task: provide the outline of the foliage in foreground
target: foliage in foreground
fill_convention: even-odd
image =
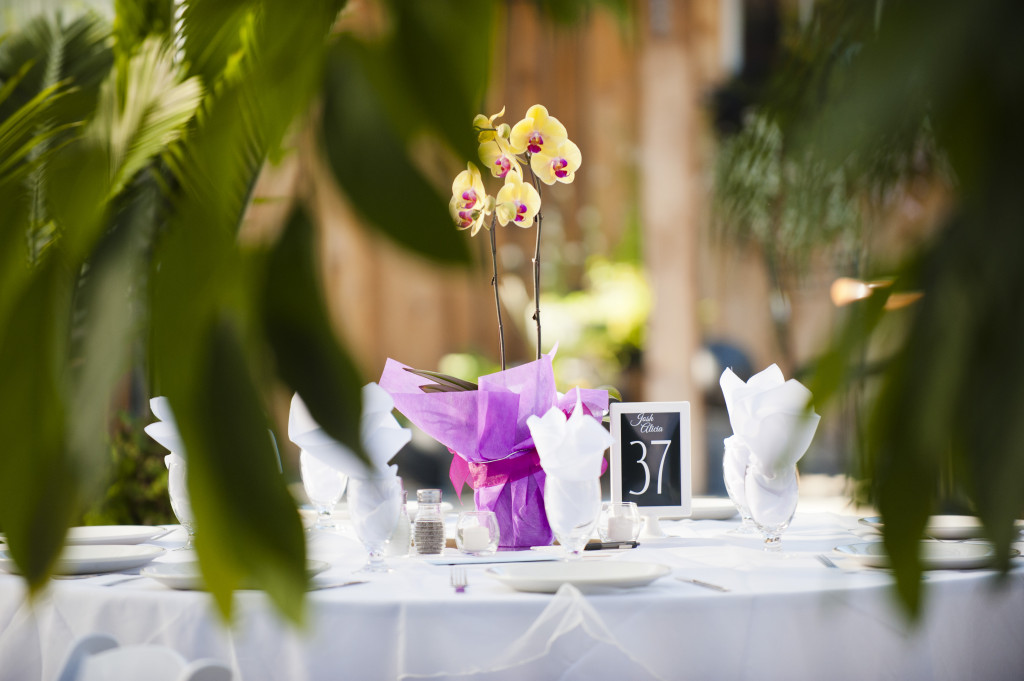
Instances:
[[[790,59],[782,66],[761,110],[788,145],[786,157],[797,166],[810,159],[832,188],[815,196],[820,207],[849,206],[849,216],[870,221],[863,208],[875,206],[925,157],[932,142],[947,168],[932,165],[933,174],[951,173],[950,204],[933,234],[902,264],[865,265],[864,278],[894,277],[893,284],[850,306],[843,326],[816,368],[812,387],[818,406],[851,388],[867,398],[867,418],[856,465],[868,500],[876,504],[885,521],[885,544],[895,570],[898,595],[912,614],[921,608],[921,566],[919,547],[928,517],[956,498],[981,518],[1003,570],[1008,569],[1015,519],[1024,512],[1024,432],[1018,415],[1024,410],[1024,356],[1018,346],[1024,327],[1024,272],[1018,260],[1024,249],[1024,223],[1017,200],[1024,178],[1024,137],[1019,120],[1024,107],[1024,79],[1017,45],[1024,26],[1024,6],[1011,0],[913,2],[898,0],[882,3],[820,2]],[[754,219],[747,228],[767,224],[784,199],[767,187],[759,205],[740,204]],[[897,311],[886,311],[886,301],[903,290],[925,293],[917,303]],[[825,210],[814,237],[827,242],[834,221]],[[738,166],[735,182],[749,177]]]

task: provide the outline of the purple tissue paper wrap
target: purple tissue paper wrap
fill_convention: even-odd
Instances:
[[[501,548],[518,548],[550,544],[554,538],[544,510],[543,494],[545,477],[526,422],[530,415],[541,416],[555,405],[568,415],[575,408],[578,392],[585,413],[600,420],[608,405],[608,391],[575,388],[565,395],[557,393],[552,367],[552,353],[532,362],[500,372],[480,377],[477,391],[425,393],[419,388],[431,381],[405,370],[407,366],[388,358],[379,383],[393,398],[398,411],[454,454],[449,475],[460,500],[463,485],[468,484],[473,489],[476,509],[494,511],[499,524]]]

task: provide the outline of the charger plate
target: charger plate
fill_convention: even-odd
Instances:
[[[927,570],[948,569],[972,569],[983,568],[991,565],[996,556],[994,546],[986,543],[974,543],[923,541],[921,545],[921,553],[922,567]],[[873,542],[835,547],[834,552],[842,557],[853,560],[866,567],[883,568],[889,567],[889,559],[881,542]],[[1012,550],[1011,555],[1019,555],[1018,551]]]
[[[670,568],[662,564],[620,561],[595,561],[577,560],[540,563],[511,564],[489,569],[489,573],[503,583],[518,591],[541,593],[554,593],[564,584],[569,583],[583,590],[604,587],[627,588],[644,586],[670,573]]]

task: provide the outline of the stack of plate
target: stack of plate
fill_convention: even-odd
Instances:
[[[53,573],[57,575],[76,575],[109,572],[116,572],[144,566],[165,552],[164,548],[142,544],[169,533],[167,528],[147,526],[89,526],[70,528],[66,538],[66,545],[55,565]],[[0,569],[16,573],[17,569],[8,549],[0,550]]]

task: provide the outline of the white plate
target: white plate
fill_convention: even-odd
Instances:
[[[923,541],[921,545],[922,568],[927,569],[972,569],[986,567],[992,563],[996,555],[994,546],[984,543],[971,543]],[[852,559],[867,567],[884,568],[889,567],[889,559],[881,542],[837,546],[833,551],[842,557]],[[1012,551],[1012,555],[1019,555],[1017,551]]]
[[[933,515],[929,519],[924,532],[928,537],[945,540],[959,540],[985,537],[984,530],[981,520],[975,516],[957,515]],[[860,523],[879,531],[883,531],[884,525],[880,517],[860,518]],[[1024,530],[1024,520],[1016,520],[1015,524],[1018,530]]]
[[[585,561],[579,561],[512,564],[487,570],[500,581],[518,591],[545,593],[555,593],[562,584],[569,583],[583,590],[595,587],[617,587],[622,588],[644,586],[670,573],[669,567],[661,564],[633,562]]]
[[[185,590],[201,590],[205,588],[197,562],[180,562],[178,563],[162,563],[154,564],[142,569],[140,575],[151,578],[172,589]],[[311,577],[328,569],[330,565],[326,562],[310,560],[307,563],[307,577]]]
[[[705,519],[716,520],[727,520],[737,515],[737,509],[731,500],[727,498],[705,497],[695,497],[691,499],[691,513],[690,518],[697,520]]]
[[[169,533],[166,527],[153,526],[119,525],[111,526],[93,526],[73,527],[68,530],[65,543],[69,545],[102,544],[112,545],[117,544],[127,545],[143,543]]]
[[[55,565],[53,573],[59,575],[70,575],[121,571],[145,565],[165,552],[163,548],[145,545],[80,545],[65,547]],[[16,571],[15,563],[7,551],[0,551],[0,568],[10,572]]]

